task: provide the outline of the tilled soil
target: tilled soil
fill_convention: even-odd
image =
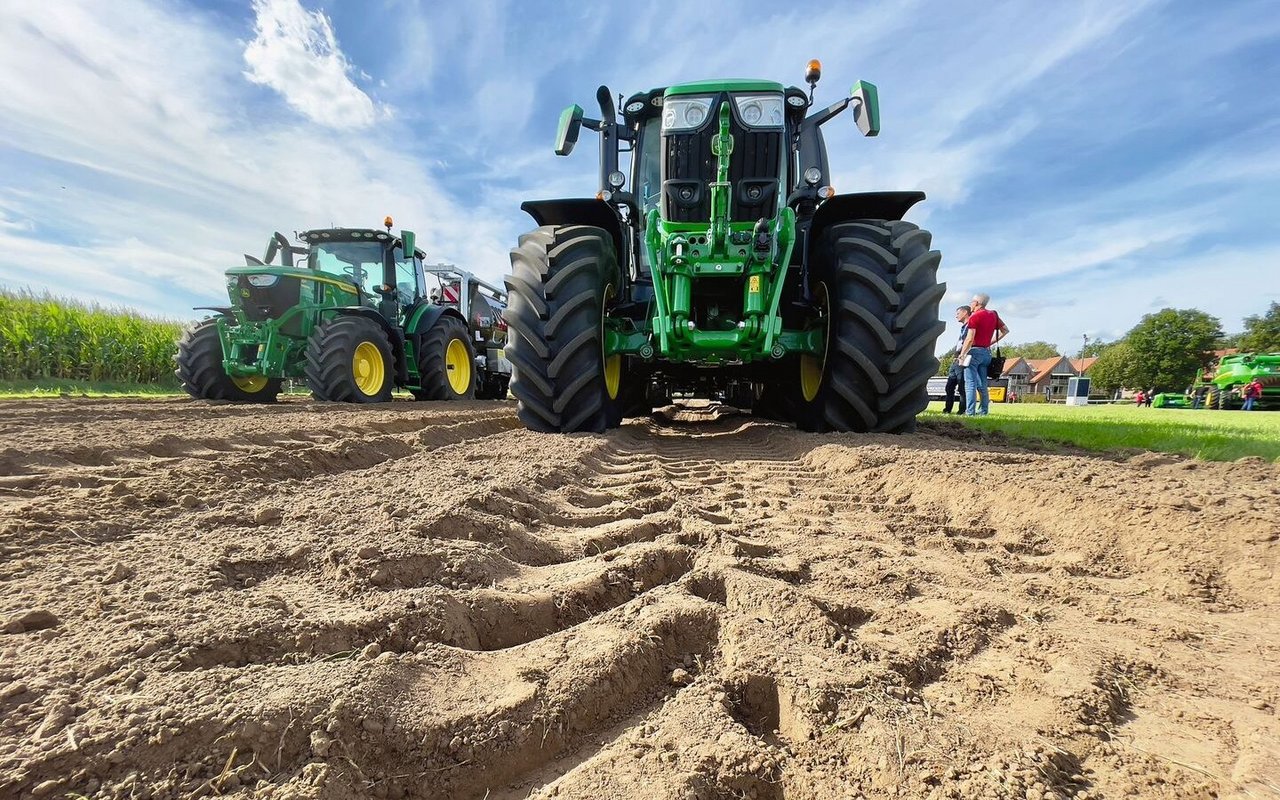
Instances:
[[[399,403],[367,408],[293,401],[266,408],[177,401],[57,401],[0,405],[0,797],[177,798],[810,798],[1243,798],[1280,796],[1280,579],[1280,468],[1257,461],[1212,465],[1154,453],[1123,457],[1029,451],[939,422],[903,437],[805,434],[717,407],[671,409],[604,435],[542,436],[519,428],[510,403]]]

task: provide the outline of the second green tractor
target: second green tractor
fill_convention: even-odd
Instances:
[[[547,432],[601,431],[680,396],[716,398],[813,431],[908,432],[927,403],[926,383],[937,367],[934,345],[944,326],[936,313],[946,287],[936,279],[941,255],[931,248],[931,234],[902,218],[925,194],[917,191],[835,193],[822,126],[849,107],[861,134],[874,137],[880,129],[877,87],[858,81],[848,96],[821,110],[811,100],[821,65],[811,61],[806,76],[810,91],[765,80],[713,80],[637,92],[618,105],[606,86],[597,91],[600,119],[589,118],[574,104],[561,116],[555,152],[569,155],[583,126],[600,134],[600,189],[595,197],[531,201],[521,206],[537,223],[512,252],[506,318],[511,330],[506,352],[515,369],[511,387],[526,427]],[[619,154],[631,155],[626,173]]]

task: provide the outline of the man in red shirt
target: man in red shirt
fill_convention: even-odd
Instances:
[[[965,414],[969,416],[988,414],[990,405],[987,369],[992,357],[990,347],[1008,335],[1009,330],[996,313],[987,309],[989,294],[976,294],[969,305],[973,310],[968,319],[968,333],[957,359],[965,368],[966,398],[967,403]]]

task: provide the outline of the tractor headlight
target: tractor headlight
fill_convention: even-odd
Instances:
[[[766,128],[774,128],[781,127],[783,123],[784,103],[782,96],[774,94],[749,94],[734,96],[739,118],[747,127]]]
[[[252,286],[261,288],[273,286],[278,282],[280,276],[268,274],[247,275],[247,280]]]
[[[803,174],[804,179],[807,184],[811,186],[816,186],[821,180],[822,174],[819,168],[815,167],[808,167]]]
[[[679,96],[666,99],[664,103],[663,122],[662,126],[663,132],[689,130],[701,127],[708,117],[714,96]]]

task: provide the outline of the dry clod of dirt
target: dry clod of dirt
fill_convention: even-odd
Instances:
[[[1031,450],[946,425],[925,424],[918,436],[808,435],[718,406],[668,409],[600,436],[541,436],[520,429],[509,403],[398,403],[366,408],[288,400],[274,406],[71,400],[0,405],[0,797],[320,799],[362,798],[644,798],[648,800],[959,798],[1034,800],[1253,798],[1280,795],[1280,580],[1277,575],[1280,468],[1269,464],[1206,464],[1156,453],[1114,458]]]

